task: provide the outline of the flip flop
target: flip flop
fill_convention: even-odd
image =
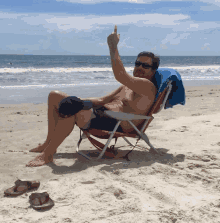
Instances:
[[[24,181],[19,180],[15,181],[15,186],[12,187],[4,191],[4,192],[6,196],[10,196],[15,197],[23,194],[24,193],[33,189],[38,189],[39,185],[40,187],[40,182],[38,181]]]
[[[46,192],[42,192],[44,193],[32,193],[29,197],[29,201],[32,207],[36,210],[42,210],[49,209],[54,206],[54,201],[50,198],[48,193]]]

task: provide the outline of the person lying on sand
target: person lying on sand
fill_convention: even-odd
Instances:
[[[126,71],[120,58],[117,47],[120,35],[117,32],[117,26],[115,26],[114,32],[108,36],[107,40],[110,52],[112,67],[116,80],[122,84],[119,88],[107,95],[102,97],[92,98],[82,100],[76,97],[70,97],[66,93],[58,91],[51,91],[48,97],[48,133],[46,141],[41,145],[29,151],[32,152],[41,152],[38,156],[29,162],[26,166],[32,167],[37,166],[41,166],[53,161],[53,154],[55,154],[58,147],[72,131],[75,124],[80,128],[83,129],[93,128],[100,129],[112,130],[117,121],[111,118],[102,117],[101,113],[105,110],[110,110],[118,112],[123,112],[137,114],[146,114],[154,102],[157,90],[154,75],[159,65],[160,59],[151,52],[142,52],[138,54],[133,73],[133,76],[129,75]],[[129,132],[132,128],[128,122],[122,121],[117,131]],[[68,114],[64,112],[64,107],[76,103],[78,107],[73,109],[70,109]],[[132,121],[137,126],[141,120]],[[88,107],[89,103],[92,104],[93,108]]]

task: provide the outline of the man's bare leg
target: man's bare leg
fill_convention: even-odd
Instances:
[[[48,133],[46,141],[42,144],[40,144],[35,148],[32,149],[28,152],[43,152],[46,147],[48,146],[50,141],[53,137],[53,133],[59,117],[54,108],[58,108],[59,102],[64,98],[70,96],[66,94],[66,93],[58,91],[51,91],[48,97]]]
[[[41,166],[45,164],[53,161],[53,154],[56,153],[57,148],[72,131],[77,121],[78,128],[79,127],[83,127],[89,120],[91,118],[92,110],[83,110],[79,112],[75,115],[67,118],[63,118],[59,117],[57,112],[56,111],[56,110],[61,99],[66,97],[66,95],[64,92],[61,96],[59,92],[53,92],[49,94],[48,107],[49,105],[48,112],[48,134],[47,139],[40,149],[44,149],[42,150],[37,152],[41,152],[38,156],[29,162],[26,166],[31,166],[29,167],[37,166]]]
[[[26,166],[31,166],[29,167],[37,166],[41,166],[45,164],[53,161],[53,156],[56,151],[58,147],[64,140],[72,131],[74,127],[75,123],[75,116],[71,116],[73,117],[65,118],[67,119],[60,118],[57,124],[56,125],[55,132],[54,130],[53,135],[48,145],[44,150],[43,152],[38,155],[38,156],[29,162]]]

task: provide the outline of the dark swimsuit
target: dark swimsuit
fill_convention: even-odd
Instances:
[[[97,109],[94,109],[94,113],[96,117],[92,119],[90,124],[89,129],[93,128],[96,129],[100,129],[109,131],[113,131],[114,128],[118,121],[118,120],[115,119],[108,116],[104,114],[104,111],[109,110],[103,106]],[[119,125],[118,129],[115,131],[119,132],[123,132],[122,127]]]

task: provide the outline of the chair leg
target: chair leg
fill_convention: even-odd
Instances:
[[[144,140],[150,147],[150,152],[154,152],[154,153],[158,154],[158,153],[154,147],[150,142],[148,137],[144,132],[142,135],[142,139],[144,139]]]
[[[84,152],[79,151],[79,147],[81,143],[84,138],[80,138],[77,144],[76,150],[77,152],[78,153],[86,158],[90,160],[92,160],[90,157],[83,153]]]
[[[100,159],[104,154],[106,150],[112,139],[114,135],[114,134],[118,128],[119,124],[120,126],[121,121],[118,121],[118,122],[115,127],[111,133],[109,138],[106,144],[105,145],[105,146],[100,154],[97,159]]]
[[[151,143],[150,143],[149,139],[145,133],[144,132],[140,132],[134,124],[130,121],[129,122],[137,132],[140,136],[150,147],[150,152],[154,152],[154,153],[158,154],[158,153]]]
[[[123,138],[129,145],[134,147],[134,146],[127,138],[123,137]]]
[[[118,122],[111,133],[109,138],[102,151],[97,158],[91,158],[85,154],[83,152],[79,151],[79,147],[83,138],[79,138],[81,139],[78,141],[76,149],[77,153],[81,154],[81,155],[90,160],[97,160],[101,158],[104,154],[105,153],[107,148],[111,141],[114,135],[114,134],[119,126],[121,122],[122,121],[118,121]]]

